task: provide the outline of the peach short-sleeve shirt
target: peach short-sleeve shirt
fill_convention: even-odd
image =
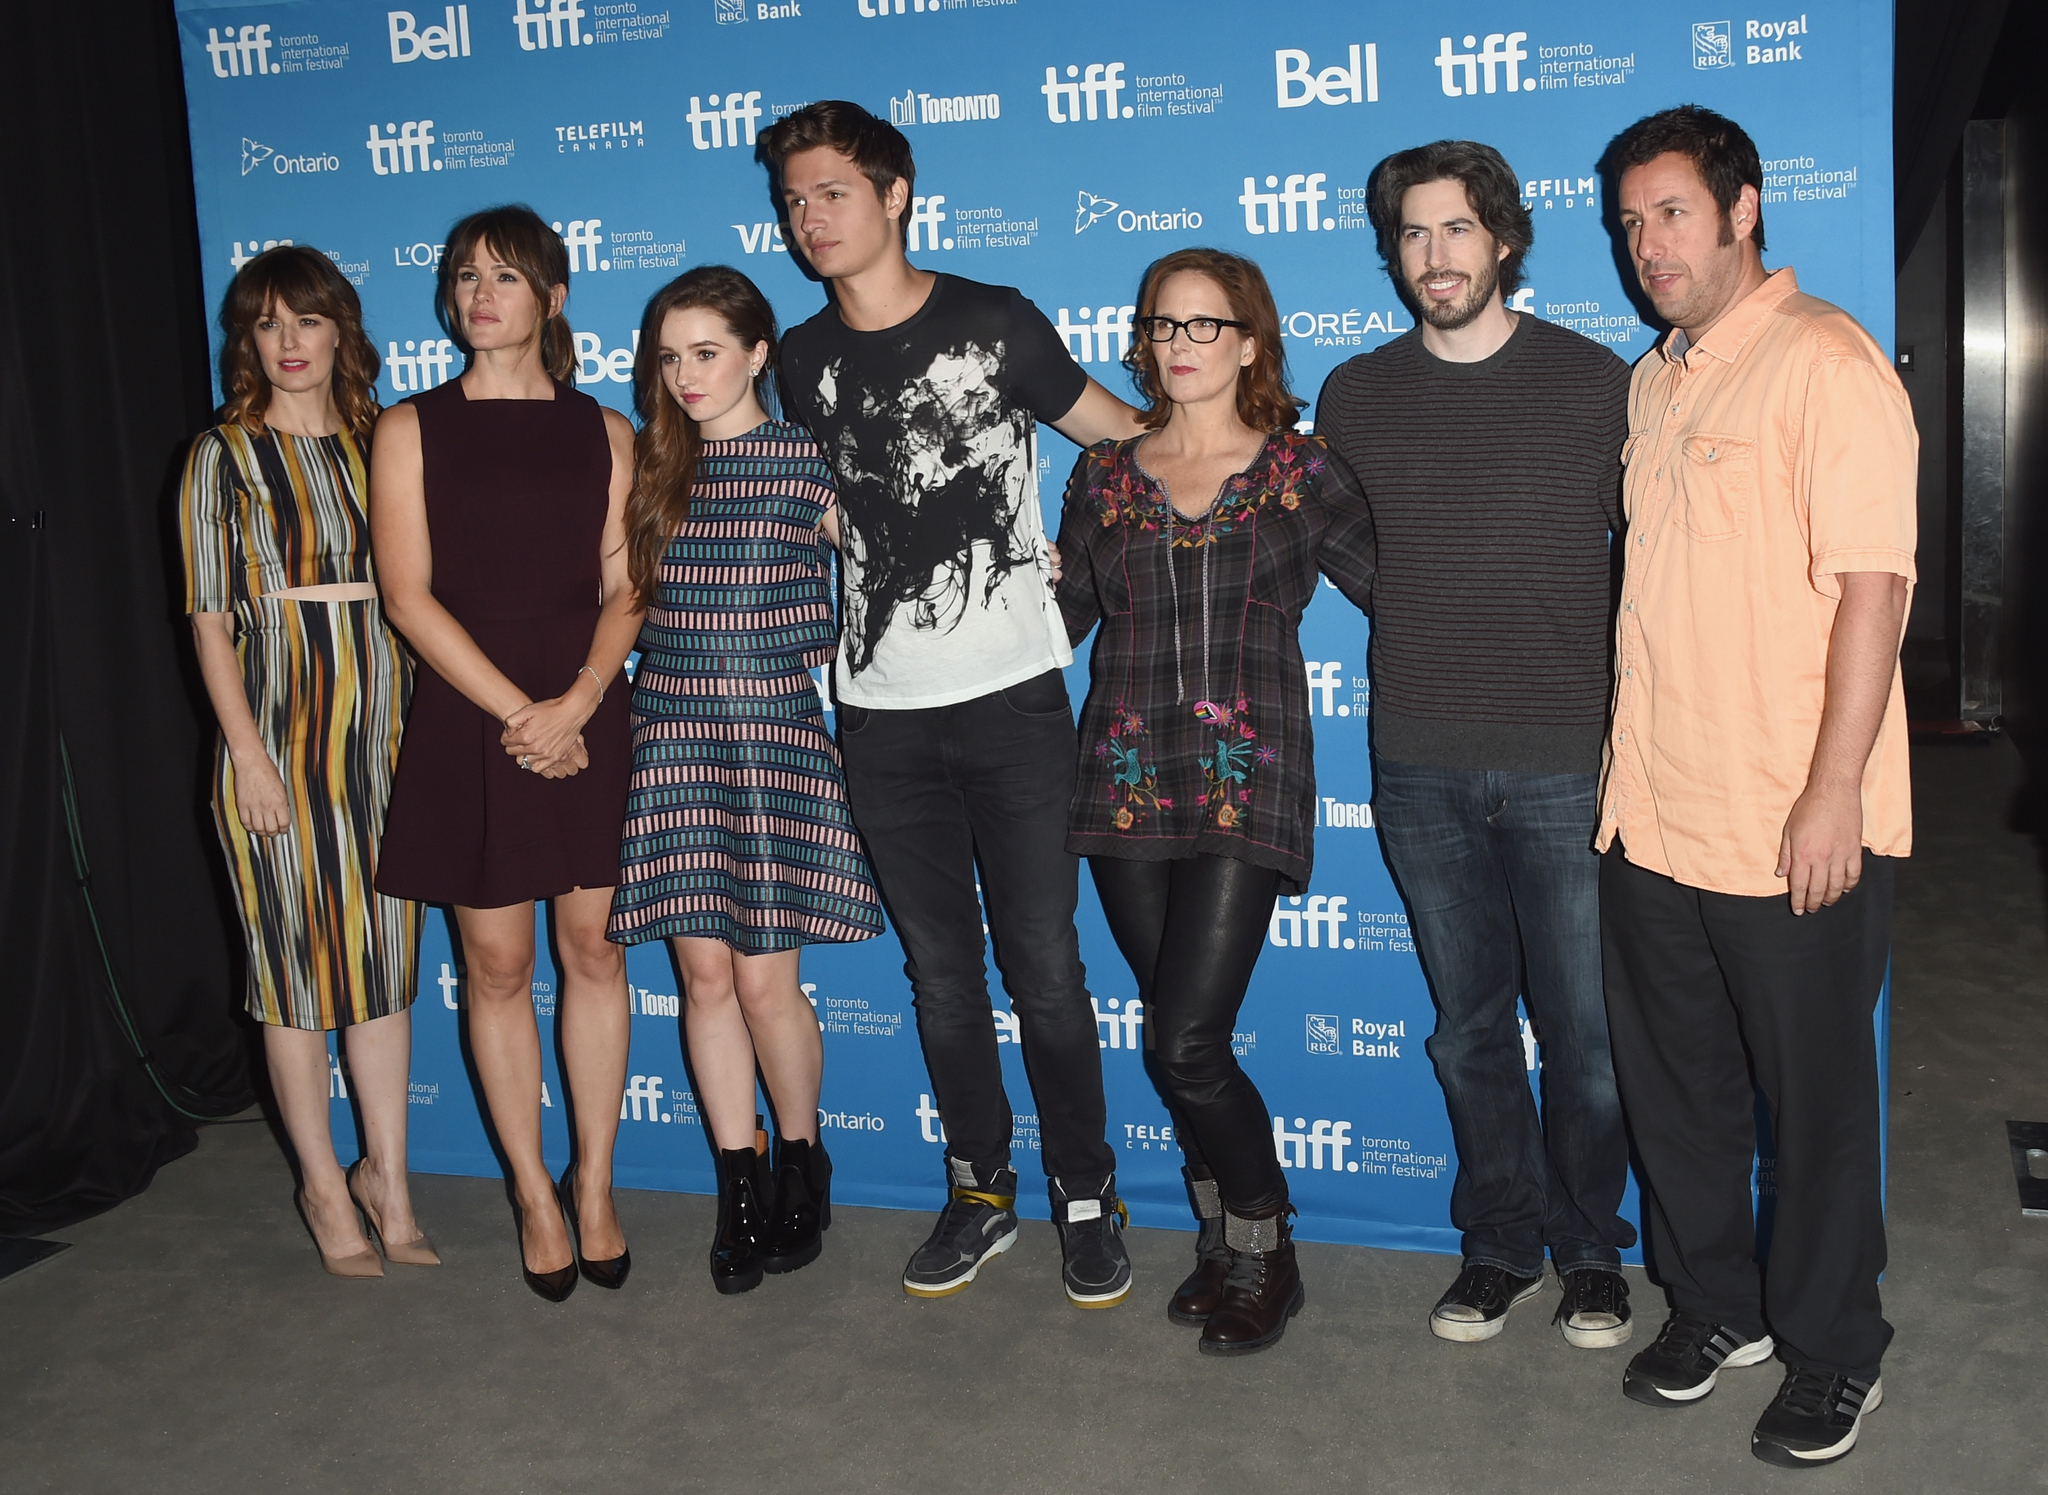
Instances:
[[[1606,743],[1598,849],[1620,841],[1630,862],[1699,889],[1745,896],[1783,895],[1788,886],[1775,872],[1786,818],[1805,785],[1822,715],[1829,644],[1844,572],[1891,572],[1915,580],[1917,436],[1907,396],[1882,349],[1847,312],[1802,292],[1786,267],[1738,303],[1694,346],[1675,330],[1634,368],[1624,457],[1625,565],[1616,632],[1614,712]],[[1907,727],[1901,678],[1895,664],[1887,708],[1863,778],[1863,845],[1881,855],[1906,856],[1912,843]]]

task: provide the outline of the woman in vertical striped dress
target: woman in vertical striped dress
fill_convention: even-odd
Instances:
[[[837,539],[831,474],[805,431],[767,417],[760,402],[775,350],[774,316],[758,289],[740,272],[716,265],[689,272],[656,294],[643,321],[638,386],[644,419],[627,519],[629,576],[649,605],[633,697],[633,776],[609,937],[624,944],[668,937],[682,970],[687,999],[686,1031],[698,1100],[717,1149],[721,1204],[710,1269],[719,1292],[736,1293],[816,1259],[829,1218],[830,1164],[816,1132],[823,1055],[815,1013],[798,985],[803,944],[865,940],[883,930],[878,894],[847,808],[839,763],[809,668],[831,660],[835,634],[820,536]],[[771,1169],[755,1152],[756,1066],[771,1097],[779,1141]]]
[[[381,1277],[383,1268],[358,1219],[359,1206],[393,1261],[432,1266],[439,1259],[413,1219],[406,1177],[406,1116],[419,904],[375,894],[371,883],[410,685],[409,665],[380,613],[365,507],[365,439],[377,412],[373,391],[379,363],[363,332],[356,292],[322,253],[283,245],[248,262],[230,287],[221,312],[226,420],[195,440],[183,480],[180,511],[188,606],[204,681],[221,727],[213,804],[248,946],[247,1010],[263,1025],[269,1073],[301,1173],[300,1209],[331,1274]],[[352,1091],[368,1142],[366,1156],[343,1175],[329,1135],[329,1030],[344,1029]]]

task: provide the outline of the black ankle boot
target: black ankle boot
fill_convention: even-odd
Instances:
[[[1302,1308],[1305,1299],[1287,1217],[1292,1207],[1269,1219],[1247,1219],[1225,1212],[1225,1238],[1233,1256],[1220,1301],[1205,1323],[1199,1347],[1203,1353],[1233,1355],[1255,1352],[1280,1341],[1290,1318]]]
[[[1217,1183],[1211,1178],[1196,1178],[1189,1169],[1182,1170],[1199,1223],[1195,1270],[1186,1278],[1169,1301],[1167,1312],[1171,1322],[1197,1328],[1205,1324],[1220,1302],[1233,1255],[1225,1242],[1224,1212]]]
[[[821,1141],[778,1139],[773,1178],[773,1203],[760,1261],[766,1273],[790,1273],[816,1260],[822,1249],[821,1234],[830,1226],[830,1184],[833,1168]]]
[[[763,1275],[762,1246],[768,1219],[765,1159],[751,1147],[718,1151],[719,1215],[710,1257],[711,1276],[719,1293],[731,1295],[757,1288]]]

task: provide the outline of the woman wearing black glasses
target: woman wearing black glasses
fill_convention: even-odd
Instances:
[[[1163,257],[1145,273],[1129,367],[1148,406],[1142,437],[1088,448],[1071,479],[1060,536],[1059,605],[1076,646],[1101,621],[1081,728],[1081,779],[1070,811],[1068,849],[1087,858],[1112,931],[1135,976],[1200,1225],[1197,1267],[1168,1305],[1173,1321],[1203,1327],[1200,1349],[1217,1355],[1253,1352],[1275,1343],[1304,1299],[1286,1216],[1291,1212],[1263,1098],[1234,1059],[1231,1034],[1278,895],[1304,893],[1309,879],[1316,809],[1309,702],[1297,626],[1323,571],[1355,604],[1368,609],[1375,564],[1373,526],[1355,477],[1317,440],[1293,432],[1299,402],[1287,390],[1277,314],[1263,274],[1253,262],[1216,250],[1188,249]]]

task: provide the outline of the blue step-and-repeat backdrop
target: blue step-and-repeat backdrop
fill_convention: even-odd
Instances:
[[[755,277],[791,325],[824,301],[791,256],[755,145],[759,129],[814,98],[850,97],[905,129],[919,160],[908,247],[920,265],[1021,288],[1055,322],[1075,359],[1119,394],[1141,269],[1172,247],[1212,243],[1259,259],[1278,295],[1295,389],[1310,400],[1334,366],[1413,324],[1379,264],[1364,204],[1369,171],[1387,152],[1444,136],[1493,142],[1521,175],[1537,236],[1516,308],[1579,330],[1633,361],[1652,347],[1611,236],[1595,162],[1618,129],[1655,109],[1696,100],[1743,121],[1763,151],[1770,264],[1796,264],[1805,289],[1849,307],[1884,344],[1892,340],[1891,7],[1882,0],[1800,0],[1802,11],[1531,0],[1414,7],[1310,0],[527,0],[178,3],[207,290],[214,305],[243,260],[278,241],[317,245],[359,288],[388,403],[459,375],[463,358],[435,317],[435,272],[448,226],[473,208],[523,200],[555,224],[569,249],[582,388],[629,412],[635,332],[650,294],[686,267],[724,261]],[[1270,1103],[1275,1144],[1311,1238],[1455,1252],[1447,1205],[1456,1158],[1425,1044],[1434,1010],[1372,828],[1366,622],[1327,587],[1304,622],[1321,798],[1312,891],[1277,903],[1235,1047]],[[825,1033],[824,1125],[843,1202],[930,1209],[942,1198],[942,1129],[922,1064],[899,946],[888,936],[857,946],[807,949],[802,978]],[[660,945],[630,954],[634,1038],[617,1161],[626,1185],[708,1192],[713,1168],[679,1049],[677,973]],[[1169,1120],[1142,1068],[1144,1014],[1083,877],[1082,927],[1123,1192],[1140,1224],[1188,1223]],[[495,1174],[460,1038],[461,981],[439,913],[423,947],[411,1108],[413,1166],[432,1172]],[[1027,1214],[1044,1215],[1031,1092],[992,968]],[[544,960],[533,989],[547,1055],[544,1125],[551,1162],[568,1157],[554,1038],[555,975]],[[1073,448],[1043,432],[1041,483],[1051,528]],[[354,1135],[336,1065],[337,1135]],[[1538,1081],[1541,1047],[1525,1025],[1524,1060]]]

